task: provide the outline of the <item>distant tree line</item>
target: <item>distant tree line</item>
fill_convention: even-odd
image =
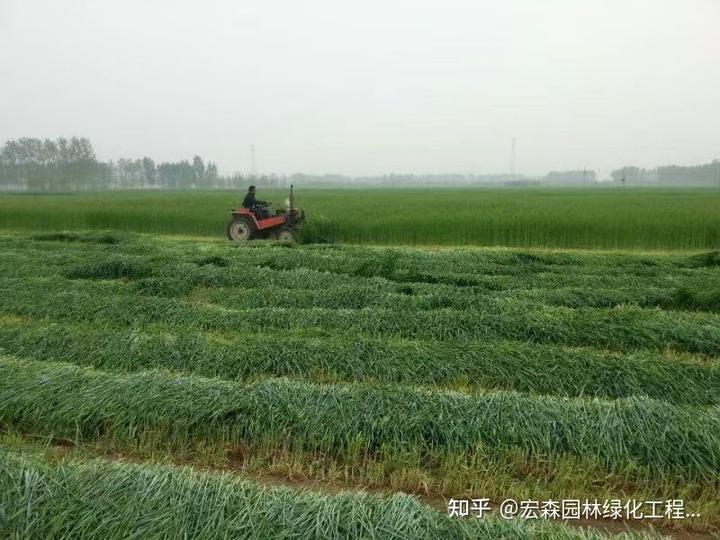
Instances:
[[[156,164],[154,160],[148,157],[140,159],[119,159],[116,163],[111,162],[108,164],[112,170],[112,181],[110,187],[120,189],[145,188],[154,189],[190,189],[200,187],[216,187],[219,179],[217,167],[213,162],[205,163],[201,157],[196,155],[192,161],[184,160],[176,162],[163,162]]]
[[[196,155],[190,160],[157,163],[149,157],[103,162],[98,160],[90,140],[82,137],[58,138],[54,140],[25,137],[5,142],[0,149],[0,191],[38,191],[55,192],[114,189],[243,189],[252,184],[267,188],[283,188],[291,183],[308,186],[367,185],[391,186],[434,185],[518,186],[533,185],[589,185],[597,183],[597,174],[591,170],[553,171],[542,177],[502,174],[429,174],[425,175],[399,174],[354,177],[339,175],[317,175],[295,174],[289,177],[278,175],[220,175],[216,164]],[[720,161],[716,160],[711,163],[697,166],[663,166],[652,169],[645,169],[631,166],[611,171],[612,181],[634,185],[720,186]]]
[[[597,180],[597,173],[593,170],[572,170],[570,171],[552,171],[546,174],[542,180],[542,184],[547,185],[585,185],[594,184]]]
[[[499,174],[389,174],[377,176],[359,176],[355,177],[333,174],[318,175],[295,174],[289,177],[290,183],[317,186],[350,185],[411,186],[420,186],[465,185],[472,186],[525,185],[537,184],[539,180],[521,175]]]
[[[56,192],[113,189],[189,189],[216,188],[243,189],[252,184],[265,187],[283,187],[288,184],[286,177],[274,175],[238,175],[220,176],[216,163],[204,161],[198,154],[191,160],[157,163],[150,157],[103,162],[98,160],[90,140],[82,137],[59,138],[55,140],[26,137],[7,141],[0,149],[0,190],[37,191]]]
[[[195,156],[192,161],[164,162],[156,164],[150,157],[104,162],[98,161],[91,143],[87,138],[73,137],[67,138],[61,137],[55,140],[32,138],[23,138],[7,141],[0,149],[0,187],[7,189],[22,189],[32,191],[64,191],[142,188],[186,188],[214,186],[218,183],[217,166],[211,162],[205,164],[200,156]]]
[[[661,166],[651,169],[640,168],[635,166],[628,166],[614,170],[609,174],[614,182],[626,183],[630,185],[691,186],[720,187],[720,160],[714,160],[713,162],[696,166],[679,166],[675,165]]]

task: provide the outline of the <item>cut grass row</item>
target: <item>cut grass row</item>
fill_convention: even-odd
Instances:
[[[116,244],[91,242],[33,241],[26,236],[4,234],[0,239],[0,245],[4,253],[22,253],[54,258],[60,263],[72,261],[69,253],[90,259],[95,255],[125,254],[144,257],[154,271],[160,270],[155,264],[162,264],[164,256],[170,256],[174,262],[234,269],[238,263],[280,269],[312,268],[357,277],[379,276],[390,279],[394,277],[407,280],[414,273],[443,280],[443,276],[521,276],[526,279],[547,274],[565,275],[570,280],[574,276],[607,275],[650,278],[666,274],[701,272],[720,266],[720,253],[714,252],[687,255],[667,254],[636,254],[616,252],[551,252],[539,250],[529,251],[502,249],[482,249],[424,250],[409,248],[374,248],[355,246],[310,246],[298,248],[270,243],[259,243],[240,246],[222,242],[193,242],[137,236],[119,237]],[[53,241],[58,235],[44,235]],[[79,233],[64,233],[86,237]]]
[[[42,451],[46,459],[54,463],[64,460],[85,461],[98,458],[138,463],[189,466],[198,471],[215,471],[230,472],[236,477],[271,485],[308,488],[322,492],[336,493],[345,490],[379,493],[390,495],[401,492],[417,496],[422,501],[444,512],[449,499],[477,498],[479,494],[490,499],[495,506],[508,497],[516,500],[617,499],[618,495],[643,501],[652,500],[682,499],[687,512],[695,512],[699,514],[681,522],[665,519],[652,523],[657,527],[676,528],[697,533],[716,533],[719,527],[720,487],[717,483],[660,478],[629,481],[626,475],[610,473],[593,460],[569,457],[549,462],[543,458],[533,458],[521,452],[510,453],[486,450],[482,453],[445,460],[439,467],[406,454],[388,453],[374,458],[351,456],[346,460],[332,458],[321,452],[311,452],[294,449],[249,445],[221,452],[211,448],[200,449],[192,454],[160,452],[156,449],[120,447],[108,440],[77,444],[5,430],[0,432],[0,447],[22,452]]]
[[[347,248],[335,249],[290,249],[273,246],[234,248],[217,244],[182,243],[135,237],[117,239],[117,244],[106,243],[110,233],[98,235],[67,233],[40,235],[53,241],[21,242],[17,237],[4,237],[0,270],[5,277],[58,276],[94,280],[133,279],[132,293],[174,297],[188,296],[193,290],[236,307],[303,307],[309,305],[331,308],[391,307],[398,309],[481,309],[488,296],[520,300],[531,303],[573,307],[610,307],[623,304],[685,310],[717,311],[720,307],[720,279],[713,269],[717,261],[710,257],[604,255],[486,250],[463,250],[459,253],[398,249]],[[77,240],[73,242],[58,240],[65,237]],[[239,289],[230,296],[227,288]],[[263,294],[252,294],[258,288]]]
[[[354,310],[313,308],[295,309],[274,308],[234,309],[170,298],[107,293],[102,284],[95,285],[84,282],[69,283],[60,277],[31,281],[3,280],[0,284],[0,311],[37,318],[47,317],[75,321],[98,321],[121,326],[136,326],[160,322],[189,329],[221,330],[252,333],[273,330],[299,331],[312,329],[330,334],[341,332],[368,336],[436,340],[468,339],[529,341],[539,343],[599,347],[623,351],[639,349],[673,349],[695,353],[720,354],[720,314],[674,312],[626,306],[611,309],[599,308],[572,309],[563,307],[529,306],[524,302],[512,299],[489,299],[483,311],[445,309],[429,310],[401,310],[374,308]]]
[[[609,470],[641,475],[716,481],[720,473],[720,413],[717,407],[685,407],[645,398],[604,401],[585,399],[572,400],[499,392],[469,396],[453,392],[423,391],[397,386],[361,385],[321,385],[283,380],[268,380],[245,384],[157,372],[114,374],[63,364],[0,359],[0,423],[12,429],[79,441],[106,437],[135,446],[149,438],[161,447],[180,450],[198,444],[220,447],[266,441],[336,456],[369,455],[378,452],[413,452],[442,461],[442,456],[460,453],[470,454],[484,447],[524,452],[557,460],[566,455],[593,458]]]
[[[485,389],[503,389],[535,394],[616,398],[642,395],[678,404],[702,405],[720,404],[720,362],[691,357],[673,357],[650,351],[628,354],[608,352],[590,348],[577,348],[509,341],[420,341],[368,338],[350,335],[338,335],[319,338],[287,333],[238,335],[231,333],[216,335],[199,331],[182,331],[169,327],[118,329],[96,324],[62,324],[6,317],[0,320],[0,352],[38,360],[63,361],[105,370],[130,372],[158,368],[208,377],[241,380],[286,376],[320,382],[357,381],[445,387],[474,391]]]
[[[251,482],[237,480],[226,474],[199,473],[186,468],[101,461],[49,463],[36,454],[0,451],[0,530],[6,537],[43,538],[228,538],[343,539],[347,538],[458,539],[500,538],[562,540],[607,538],[602,534],[545,522],[504,521],[497,519],[467,520],[451,519],[405,495],[383,496],[357,493],[328,495],[279,487],[263,487]],[[626,539],[646,537],[639,534],[626,533],[621,536]]]
[[[424,291],[422,287],[399,287],[397,292],[383,292],[353,285],[319,290],[315,289],[283,288],[267,286],[260,288],[211,288],[203,287],[194,291],[194,296],[208,302],[238,309],[249,309],[266,307],[301,308],[312,306],[333,309],[357,309],[374,307],[401,310],[425,310],[445,308],[469,310],[483,310],[491,299],[509,299],[523,301],[530,305],[545,305],[577,308],[586,307],[610,308],[622,305],[633,305],[641,307],[656,307],[664,309],[720,312],[720,290],[701,290],[685,287],[670,289],[649,288],[643,289],[625,287],[616,289],[570,287],[566,288],[499,291]],[[186,281],[173,278],[152,278],[138,281],[134,290],[140,294],[168,297],[175,297],[192,293]]]
[[[543,288],[533,287],[533,283],[518,279],[509,280],[484,277],[475,279],[484,283],[465,287],[409,281],[395,282],[382,279],[345,277],[305,268],[284,271],[255,267],[237,269],[234,274],[224,269],[221,274],[212,269],[204,271],[175,264],[153,272],[138,269],[138,265],[126,258],[121,261],[116,257],[97,264],[76,266],[68,270],[51,271],[48,262],[33,258],[22,265],[7,259],[2,264],[5,278],[27,278],[64,275],[74,279],[110,280],[131,279],[126,293],[166,297],[185,297],[194,293],[211,302],[238,308],[277,307],[300,307],[351,308],[374,307],[401,309],[435,309],[444,307],[458,309],[482,309],[490,298],[521,300],[530,304],[573,307],[610,307],[625,305],[679,310],[720,311],[720,279],[716,276],[694,276],[682,279],[676,276],[650,282],[645,280],[594,278],[574,279],[568,287],[559,280],[549,284],[547,279]]]
[[[435,308],[480,309],[488,296],[515,299],[533,303],[574,307],[610,307],[622,304],[678,309],[715,311],[720,309],[720,279],[711,266],[698,265],[694,258],[607,256],[598,267],[591,265],[596,256],[571,254],[541,254],[468,250],[456,256],[441,251],[435,258],[416,254],[417,250],[399,250],[360,248],[294,250],[269,246],[236,249],[215,247],[212,255],[177,247],[177,242],[136,240],[116,245],[80,243],[56,253],[6,240],[0,270],[5,277],[58,276],[92,280],[129,279],[134,281],[133,293],[175,297],[187,295],[197,286],[203,294],[222,299],[227,295],[228,287],[239,288],[230,300],[238,307],[303,307],[309,305],[332,308],[387,307],[401,309],[430,309]],[[41,248],[67,242],[37,242]],[[572,264],[557,257],[571,255]],[[513,266],[511,261],[531,261]],[[262,289],[262,294],[252,295],[254,289]],[[493,262],[499,255],[504,264]]]
[[[42,451],[49,461],[70,460],[84,461],[98,458],[191,467],[195,470],[231,472],[235,476],[273,485],[301,486],[336,493],[342,490],[371,491],[390,495],[399,492],[415,495],[432,506],[444,511],[448,499],[487,497],[496,505],[508,497],[517,500],[616,499],[621,492],[624,497],[643,501],[654,500],[683,499],[686,511],[700,514],[681,523],[665,519],[655,523],[662,527],[677,527],[698,533],[717,531],[720,524],[720,485],[708,481],[700,482],[668,477],[659,478],[631,479],[620,473],[610,473],[595,460],[568,456],[549,462],[546,458],[529,456],[526,452],[485,449],[472,455],[446,456],[442,462],[433,463],[410,452],[386,452],[374,457],[353,455],[331,457],[324,453],[263,444],[221,449],[200,446],[191,453],[161,451],[148,445],[132,448],[108,439],[80,443],[6,430],[0,432],[0,447],[23,452]]]
[[[226,267],[243,260],[253,265],[284,269],[307,267],[361,277],[368,274],[390,278],[396,273],[401,276],[415,271],[422,275],[467,274],[526,276],[548,273],[575,275],[600,275],[607,271],[616,275],[650,277],[670,272],[685,271],[701,271],[718,267],[720,263],[720,252],[709,251],[691,254],[575,251],[522,250],[498,248],[461,248],[432,250],[403,247],[365,247],[348,245],[316,246],[298,246],[268,242],[239,245],[221,241],[192,242],[145,236],[123,236],[114,244],[91,242],[33,241],[33,237],[3,234],[0,238],[0,245],[5,252],[21,252],[53,255],[61,260],[69,251],[83,255],[120,253],[162,259],[162,255],[171,255],[177,261]],[[48,235],[51,240],[57,235]]]

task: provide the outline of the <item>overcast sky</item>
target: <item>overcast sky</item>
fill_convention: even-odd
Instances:
[[[218,163],[221,173],[250,170],[250,145],[255,143],[259,172],[374,174],[393,172],[436,173],[443,172],[482,173],[509,172],[511,139],[517,137],[517,169],[529,174],[588,166],[604,173],[625,163],[646,166],[671,163],[694,164],[720,157],[720,0],[434,0],[366,0],[350,2],[335,0],[203,0],[0,0],[0,141],[21,136],[54,137],[73,134],[90,137],[101,159],[149,155],[158,160],[190,159],[195,152]]]

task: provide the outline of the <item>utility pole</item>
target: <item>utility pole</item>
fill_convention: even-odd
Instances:
[[[585,186],[586,184],[586,166],[583,167],[582,180],[582,185]]]
[[[256,164],[256,160],[255,145],[251,144],[250,150],[251,156],[251,174],[254,178],[255,177],[257,173]]]
[[[626,168],[624,165],[623,170],[623,174],[621,180],[622,185],[624,188],[626,181]]]

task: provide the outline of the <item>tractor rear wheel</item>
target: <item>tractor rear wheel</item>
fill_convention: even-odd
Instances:
[[[242,242],[250,240],[254,237],[255,233],[254,227],[246,218],[235,218],[229,222],[227,229],[227,234],[229,239],[238,242]]]
[[[295,230],[289,227],[284,227],[278,231],[277,239],[282,242],[291,242],[295,241],[296,234]]]

